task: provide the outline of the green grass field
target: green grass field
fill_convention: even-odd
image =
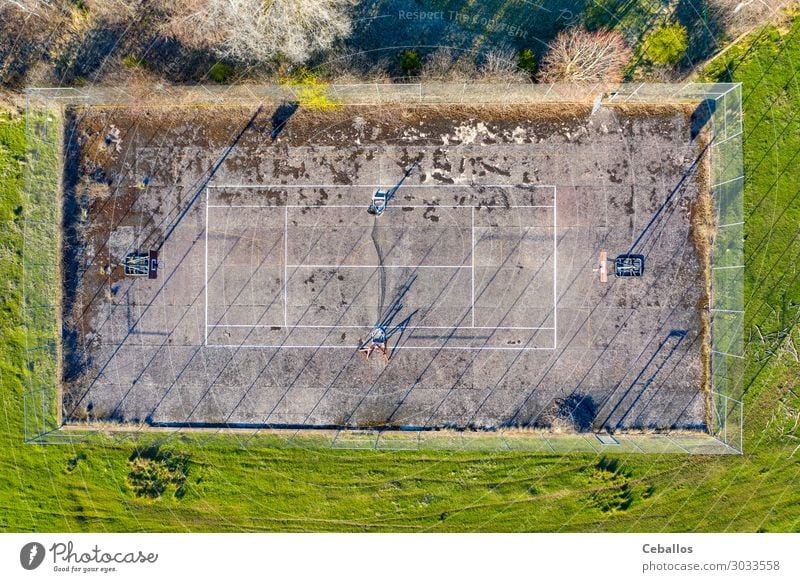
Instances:
[[[799,443],[796,419],[800,409],[796,344],[800,297],[800,119],[800,18],[787,30],[762,29],[712,63],[704,78],[743,81],[746,190],[746,291],[748,362],[745,384],[745,455],[712,457],[671,455],[601,456],[585,454],[560,455],[450,451],[362,451],[276,446],[282,442],[272,436],[246,442],[240,437],[183,435],[166,440],[159,450],[131,440],[115,444],[109,436],[92,445],[23,445],[22,393],[26,370],[21,312],[21,218],[41,209],[23,207],[22,187],[25,159],[24,120],[15,113],[0,113],[0,270],[3,279],[0,300],[0,531],[387,531],[800,531],[800,450],[791,455]]]

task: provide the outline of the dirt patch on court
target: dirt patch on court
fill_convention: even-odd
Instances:
[[[702,384],[706,397],[706,426],[712,426],[712,415],[711,348],[711,315],[712,251],[716,225],[713,199],[710,187],[711,168],[708,133],[705,132],[698,137],[702,155],[697,168],[696,179],[698,186],[698,196],[692,205],[690,218],[691,230],[691,239],[698,256],[702,270],[703,292],[697,304],[700,321],[701,354],[703,369]]]
[[[520,143],[535,143],[557,134],[574,141],[592,107],[583,103],[540,103],[519,105],[414,105],[348,106],[332,111],[317,111],[300,108],[283,122],[282,128],[273,139],[272,110],[264,108],[240,143],[243,148],[258,144],[288,147],[309,144],[322,145],[362,144],[409,141],[412,137],[416,143],[443,143],[442,136],[454,136],[447,141],[454,144],[477,138],[480,143],[497,143],[509,137]],[[76,108],[69,115],[76,122],[72,138],[82,151],[82,173],[106,172],[112,175],[119,162],[121,151],[119,144],[127,142],[134,133],[138,141],[159,141],[169,134],[175,146],[207,148],[227,145],[233,134],[248,123],[258,106],[194,106],[178,109],[170,107],[134,108],[108,107]],[[613,103],[609,107],[626,119],[669,119],[678,111],[691,112],[684,106]],[[477,133],[452,135],[459,125],[472,123],[477,127]],[[527,132],[516,139],[511,133],[523,124]],[[652,127],[669,131],[670,127]],[[632,131],[629,125],[622,131]]]

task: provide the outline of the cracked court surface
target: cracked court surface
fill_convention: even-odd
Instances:
[[[675,190],[702,147],[691,139],[687,112],[666,107],[646,116],[609,107],[592,116],[579,105],[571,114],[539,107],[398,107],[379,110],[353,107],[330,113],[297,112],[275,141],[270,136],[269,115],[245,109],[146,111],[89,108],[75,111],[71,127],[73,179],[67,183],[65,216],[89,216],[68,229],[65,290],[65,368],[64,413],[68,421],[119,421],[166,426],[317,427],[565,427],[569,429],[702,428],[706,414],[701,316],[705,300],[702,259],[692,236],[692,215],[703,189],[694,175]],[[599,280],[598,256],[625,253],[634,246],[648,261],[644,278]],[[156,280],[123,277],[119,266],[127,253],[162,245]],[[379,218],[365,212],[374,189],[391,187],[415,159],[420,164]],[[389,330],[390,361],[360,356],[356,350],[377,323]],[[110,125],[120,129],[119,147],[105,147]]]

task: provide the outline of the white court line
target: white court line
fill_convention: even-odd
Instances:
[[[475,219],[474,206],[471,213],[471,219],[472,223],[471,228],[471,295],[472,327],[475,328]]]
[[[484,204],[476,205],[453,205],[431,204],[405,204],[397,202],[392,206],[402,208],[425,208],[474,209],[488,208],[495,209],[540,208],[556,208],[552,205],[488,205]],[[359,209],[367,208],[368,204],[355,205],[339,205],[335,204],[323,205],[312,205],[211,205],[206,208],[232,209],[247,208],[271,208],[278,209],[282,207],[287,208],[326,208],[331,209],[335,208],[352,209],[354,208]]]
[[[553,289],[554,311],[553,315],[554,339],[554,344],[553,349],[557,349],[557,209],[557,189],[553,186],[553,231],[553,260],[554,264],[553,275]]]
[[[334,330],[341,329],[373,329],[375,326],[367,325],[316,325],[296,324],[291,326],[287,326],[264,324],[214,324],[209,328],[213,329],[218,328],[268,328],[295,329],[299,328],[330,329]],[[530,327],[508,326],[499,327],[483,326],[474,327],[470,326],[411,326],[406,328],[407,331],[440,329],[445,330],[468,330],[475,329],[498,330],[518,330],[523,331],[546,330],[554,330],[554,327]]]
[[[378,269],[381,268],[402,268],[425,269],[470,269],[470,265],[431,265],[429,266],[421,265],[338,265],[300,264],[295,265],[289,265],[290,268],[308,268],[331,269],[360,268]]]
[[[206,188],[206,194],[205,239],[205,259],[204,282],[205,305],[204,306],[205,313],[204,326],[204,345],[208,346],[208,246],[209,248],[208,242],[209,220],[208,202],[209,196],[208,188]]]
[[[471,350],[475,351],[498,350],[523,351],[552,351],[556,348],[548,347],[471,347],[440,345],[422,346],[402,346],[393,346],[390,350],[438,350],[442,349],[457,350]],[[345,349],[353,351],[353,346],[300,345],[282,344],[284,345],[240,344],[210,344],[209,348],[245,349],[249,348],[268,349],[335,349]]]
[[[208,188],[240,188],[244,189],[251,188],[364,188],[383,188],[387,184],[243,184],[231,185],[209,185]],[[555,188],[555,185],[541,184],[480,184],[475,183],[471,184],[403,184],[403,189],[412,188],[478,188],[482,187],[487,188],[518,188],[522,189],[541,188]]]
[[[286,207],[284,213],[284,284],[283,288],[284,302],[284,324],[288,326],[288,314],[287,316],[288,308],[288,207]]]

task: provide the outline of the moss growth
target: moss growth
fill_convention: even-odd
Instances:
[[[332,111],[341,109],[343,105],[339,100],[332,98],[329,94],[329,83],[322,80],[313,72],[309,70],[305,67],[301,67],[288,78],[284,80],[284,85],[288,88],[294,91],[298,101],[302,107],[314,111]]]

